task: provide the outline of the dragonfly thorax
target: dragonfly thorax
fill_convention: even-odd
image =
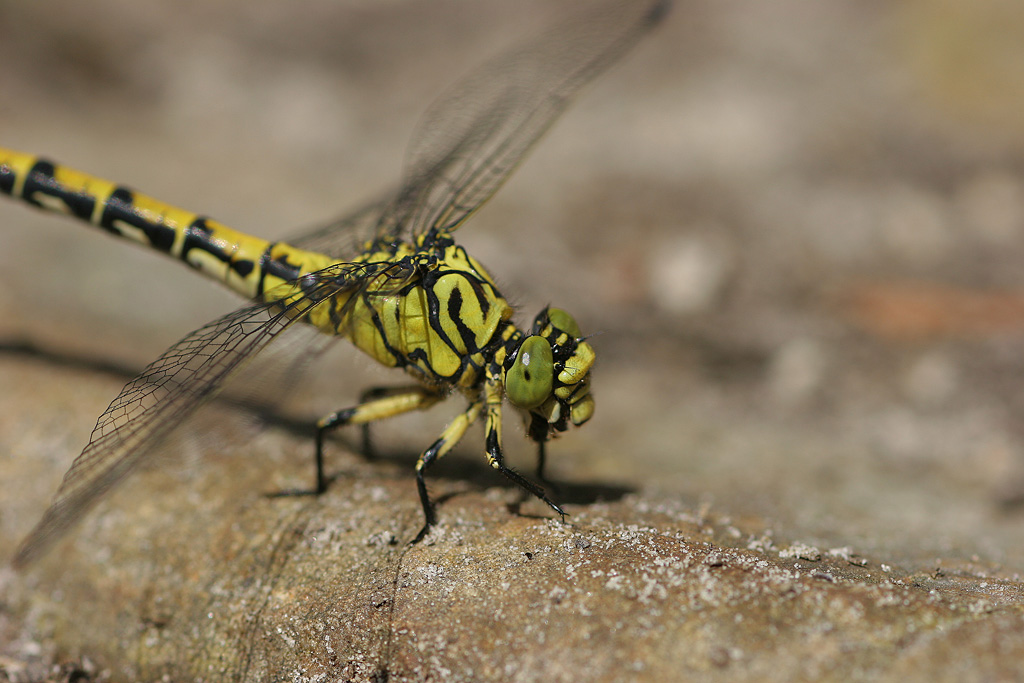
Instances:
[[[530,414],[530,432],[535,440],[545,440],[554,432],[585,423],[593,414],[594,402],[589,389],[589,375],[595,356],[573,317],[561,309],[547,308],[537,315],[528,334],[512,323],[513,308],[499,292],[490,274],[460,246],[444,235],[429,241],[392,243],[369,251],[359,259],[365,274],[359,287],[345,296],[334,296],[325,309],[312,311],[307,320],[323,330],[349,337],[354,345],[384,365],[403,368],[426,385],[474,390],[487,382],[502,386],[510,403]]]
[[[513,309],[500,293],[488,272],[460,246],[446,240],[431,247],[407,248],[367,255],[366,263],[374,273],[344,306],[343,312],[335,317],[336,330],[345,334],[359,348],[383,364],[403,368],[425,383],[468,388],[479,384],[496,348],[507,339]]]

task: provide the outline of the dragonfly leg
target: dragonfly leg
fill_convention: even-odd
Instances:
[[[327,479],[324,468],[324,436],[327,431],[347,425],[357,424],[364,425],[374,421],[399,415],[414,410],[428,408],[443,397],[428,388],[417,386],[394,388],[377,388],[364,393],[362,401],[355,406],[334,412],[320,419],[317,423],[315,443],[316,486],[310,490],[290,490],[274,493],[274,497],[308,495],[318,495],[327,490]]]
[[[557,486],[545,478],[546,456],[546,444],[549,439],[549,426],[546,420],[539,416],[534,414],[527,430],[527,435],[537,446],[537,457],[535,473],[536,478],[546,487],[557,492]]]
[[[541,500],[554,510],[564,520],[566,514],[563,509],[549,498],[543,489],[504,464],[501,442],[501,428],[502,392],[500,382],[492,380],[487,383],[485,392],[487,407],[485,429],[486,454],[490,465],[527,492]],[[538,439],[538,474],[543,482],[543,469],[545,457],[544,441]]]
[[[327,483],[323,465],[323,448],[324,436],[327,431],[348,425],[359,424],[366,427],[369,423],[415,410],[428,408],[443,397],[425,386],[414,385],[408,387],[371,389],[364,393],[361,401],[358,405],[332,413],[320,419],[317,424],[315,457],[316,463],[317,487],[315,491],[319,494],[326,490]],[[368,431],[364,431],[364,448],[368,442]]]
[[[361,406],[380,399],[386,397],[418,390],[420,387],[372,387],[361,394],[359,400],[359,405]],[[371,430],[371,422],[368,421],[361,424],[362,440],[361,449],[363,457],[371,461],[377,457],[377,453],[372,441]],[[332,425],[329,429],[338,425]]]
[[[544,473],[546,462],[546,441],[539,441],[537,444],[537,455],[536,476],[540,482],[547,483]]]
[[[536,478],[543,486],[557,494],[560,488],[554,483],[547,479],[545,475],[546,455],[546,440],[537,441],[537,461],[535,473]]]
[[[436,522],[436,516],[433,504],[429,497],[424,477],[427,469],[455,446],[465,433],[467,429],[478,417],[483,405],[483,400],[474,400],[465,411],[452,420],[439,437],[420,457],[416,465],[417,487],[423,509],[425,521],[424,525],[412,542],[417,543],[422,540]]]

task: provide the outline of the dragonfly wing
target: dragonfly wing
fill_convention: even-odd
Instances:
[[[385,242],[407,235],[433,230],[443,232],[456,229],[497,190],[583,86],[609,66],[663,17],[670,1],[616,2],[600,11],[573,20],[485,63],[444,94],[424,113],[407,151],[406,168],[401,188],[391,196],[289,243],[304,249],[319,251],[340,259],[350,259],[369,239]]]
[[[305,291],[303,296],[287,304],[263,303],[239,309],[191,333],[169,349],[126,386],[98,420],[88,444],[67,472],[49,509],[19,549],[14,561],[16,566],[23,566],[40,555],[105,494],[131,473],[180,424],[216,393],[230,376],[278,336],[318,305],[347,288],[357,287],[360,283],[350,264],[339,264],[317,274],[317,284]]]
[[[448,232],[457,228],[497,190],[583,86],[613,63],[666,14],[669,1],[624,2],[620,0],[597,11],[575,19],[491,60],[457,84],[428,109],[418,127],[407,152],[407,169],[402,188],[382,218],[382,232],[393,235],[410,229],[415,235],[429,230]]]
[[[288,244],[297,248],[325,254],[340,261],[347,261],[364,251],[366,243],[378,237],[381,216],[394,196],[390,194],[385,197],[377,200],[348,215],[330,222],[309,232],[287,240]]]

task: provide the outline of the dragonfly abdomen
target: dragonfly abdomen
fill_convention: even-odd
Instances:
[[[247,235],[206,217],[164,203],[120,185],[35,156],[0,148],[0,191],[20,199],[37,207],[70,215],[92,224],[118,237],[138,243],[183,261],[195,269],[249,298],[260,297],[266,290],[328,264],[327,257]]]

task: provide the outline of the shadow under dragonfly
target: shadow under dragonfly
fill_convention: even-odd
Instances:
[[[0,356],[27,358],[53,366],[98,374],[129,381],[139,375],[143,368],[92,354],[80,354],[50,347],[26,338],[0,338]],[[290,435],[310,441],[310,465],[312,469],[312,449],[319,416],[295,416],[282,411],[278,405],[256,401],[250,396],[241,398],[228,392],[213,398],[213,403],[239,411],[247,420],[263,427],[281,430]],[[483,458],[471,457],[456,450],[430,470],[430,478],[434,480],[467,482],[479,490],[494,487],[515,488],[513,484],[495,476],[495,472]],[[618,500],[637,489],[627,485],[595,481],[588,482],[555,480],[548,477],[545,483],[560,503],[582,505]],[[403,448],[383,450],[374,446],[371,455],[364,452],[364,442],[358,429],[329,433],[327,440],[363,457],[369,462],[384,462],[411,466],[420,454]],[[332,474],[329,482],[348,475]],[[439,502],[458,492],[437,498]],[[522,468],[528,476],[532,474],[528,468]]]

